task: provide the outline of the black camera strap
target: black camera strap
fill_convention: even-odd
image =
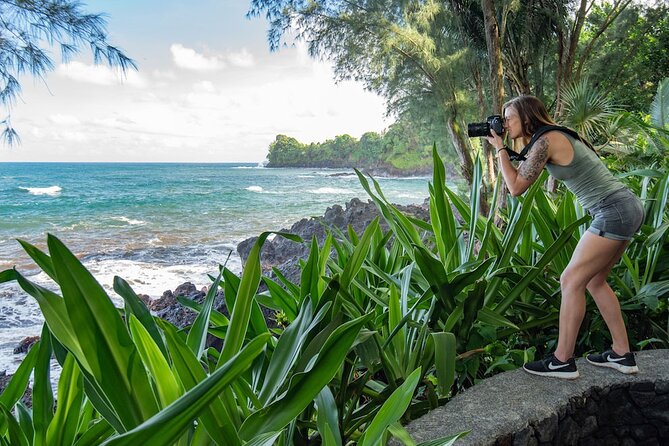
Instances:
[[[514,161],[525,161],[527,154],[537,140],[544,134],[550,131],[559,131],[568,135],[582,142],[593,151],[596,151],[591,144],[572,129],[563,126],[551,125],[546,125],[538,128],[527,145],[522,150],[520,153],[513,152],[509,148],[510,155],[510,159]]]

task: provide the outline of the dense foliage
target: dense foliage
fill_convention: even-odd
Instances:
[[[669,12],[665,4],[619,0],[602,3],[594,0],[503,2],[465,0],[396,2],[387,0],[334,1],[328,0],[252,0],[250,15],[265,15],[270,20],[269,43],[274,50],[296,38],[306,42],[311,52],[334,62],[336,78],[358,80],[387,99],[388,112],[400,116],[408,112],[420,122],[421,117],[430,116],[440,124],[436,129],[446,142],[442,152],[456,155],[462,176],[471,184],[474,158],[479,154],[486,165],[486,187],[491,188],[495,183],[496,165],[488,146],[466,137],[466,122],[480,122],[488,115],[501,112],[501,105],[510,95],[533,94],[543,99],[559,122],[569,122],[568,91],[584,82],[600,91],[618,112],[645,113],[659,82],[667,73],[667,23]],[[617,117],[612,113],[607,119],[614,126]]]
[[[14,269],[0,272],[0,282],[15,281],[38,302],[46,320],[40,342],[33,347],[0,397],[0,444],[35,445],[302,445],[383,445],[392,435],[407,445],[416,445],[400,424],[446,402],[451,396],[482,378],[514,368],[553,347],[559,311],[559,278],[590,218],[569,192],[546,193],[539,180],[520,198],[509,197],[498,228],[493,214],[481,215],[482,163],[475,161],[472,188],[465,198],[446,187],[444,165],[435,148],[433,152],[433,178],[430,184],[430,222],[419,221],[401,213],[385,199],[377,182],[357,172],[363,187],[372,198],[390,229],[384,232],[376,220],[363,232],[331,233],[320,247],[313,239],[309,256],[301,265],[300,283],[292,283],[277,270],[275,278],[261,276],[260,251],[269,233],[262,234],[251,251],[241,277],[224,268],[214,280],[203,304],[181,301],[199,313],[193,325],[183,331],[153,316],[124,279],[114,279],[114,289],[126,301],[123,309],[114,308],[105,291],[60,240],[47,236],[48,253],[21,241],[28,255],[58,284],[59,293],[41,287]],[[610,276],[627,318],[632,345],[637,349],[669,346],[669,181],[666,152],[669,148],[669,80],[663,81],[653,104],[652,122],[639,137],[638,151],[653,163],[626,175],[623,180],[644,200],[646,216],[642,229]],[[589,311],[577,343],[577,355],[604,348],[611,343],[598,312]],[[63,368],[55,397],[50,384],[50,358],[54,355]],[[269,329],[260,307],[279,312],[286,328]],[[224,289],[229,318],[212,309],[217,289]],[[33,409],[18,401],[34,372]],[[422,445],[451,445],[462,433]],[[210,336],[221,340],[221,350],[209,346]],[[623,155],[612,168],[627,166]],[[267,286],[267,292],[257,292],[261,279]],[[298,241],[295,235],[277,234]]]
[[[383,134],[368,132],[362,135],[359,140],[348,135],[341,135],[321,143],[302,143],[291,137],[277,134],[276,140],[270,144],[268,158],[269,162],[268,167],[308,167],[355,168],[407,174],[414,173],[429,173],[432,168],[432,146],[436,143],[443,147],[447,147],[447,139],[440,134],[438,124],[433,120],[413,118],[406,116],[391,125]],[[450,162],[455,161],[455,154],[451,150],[442,155]]]

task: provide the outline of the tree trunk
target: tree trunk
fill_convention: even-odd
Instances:
[[[483,12],[486,41],[488,55],[490,74],[490,82],[493,105],[493,111],[500,114],[504,98],[504,75],[502,63],[500,31],[496,17],[493,0],[481,0],[481,7]]]
[[[484,24],[489,63],[489,71],[492,100],[494,113],[501,114],[504,100],[504,74],[502,62],[501,43],[500,31],[497,19],[493,0],[481,0],[481,6],[484,18]],[[498,200],[497,209],[505,207],[505,200]],[[494,156],[491,151],[488,159],[488,163],[495,163]],[[505,186],[500,188],[500,192],[504,195]],[[495,213],[498,214],[496,209]]]
[[[470,187],[473,179],[473,164],[471,156],[471,151],[468,143],[465,139],[462,128],[458,122],[454,113],[449,113],[446,122],[453,145],[460,160],[462,174]]]
[[[481,139],[483,151],[486,160],[487,186],[489,190],[492,190],[496,181],[497,173],[497,166],[495,158],[495,153],[493,148],[486,139]],[[477,100],[480,112],[479,115],[481,119],[485,119],[488,110],[486,105],[483,86],[481,78],[481,74],[477,67],[473,67],[472,71],[477,93]]]

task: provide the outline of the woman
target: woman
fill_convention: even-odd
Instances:
[[[560,277],[562,296],[559,319],[559,336],[556,350],[545,359],[525,364],[523,369],[531,374],[569,379],[576,379],[579,375],[573,356],[579,329],[585,314],[585,289],[592,295],[612,336],[612,348],[600,354],[587,355],[587,360],[593,365],[612,368],[626,374],[639,372],[634,357],[630,350],[628,339],[618,299],[605,280],[643,221],[643,207],[639,199],[612,175],[593,150],[580,141],[561,131],[548,131],[538,138],[518,168],[511,163],[508,152],[501,137],[491,130],[492,136],[487,138],[497,151],[500,170],[510,193],[517,196],[525,192],[538,178],[544,167],[556,178],[563,181],[593,217],[591,225],[580,240],[568,265]],[[508,138],[527,144],[535,132],[542,126],[555,125],[542,102],[533,96],[519,96],[503,105],[505,131]]]

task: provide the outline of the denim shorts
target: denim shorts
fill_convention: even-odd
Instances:
[[[614,240],[631,240],[640,227],[644,219],[644,208],[639,198],[633,193],[627,189],[621,189],[609,195],[588,210],[589,214],[593,216],[593,221],[587,230],[600,236]]]

